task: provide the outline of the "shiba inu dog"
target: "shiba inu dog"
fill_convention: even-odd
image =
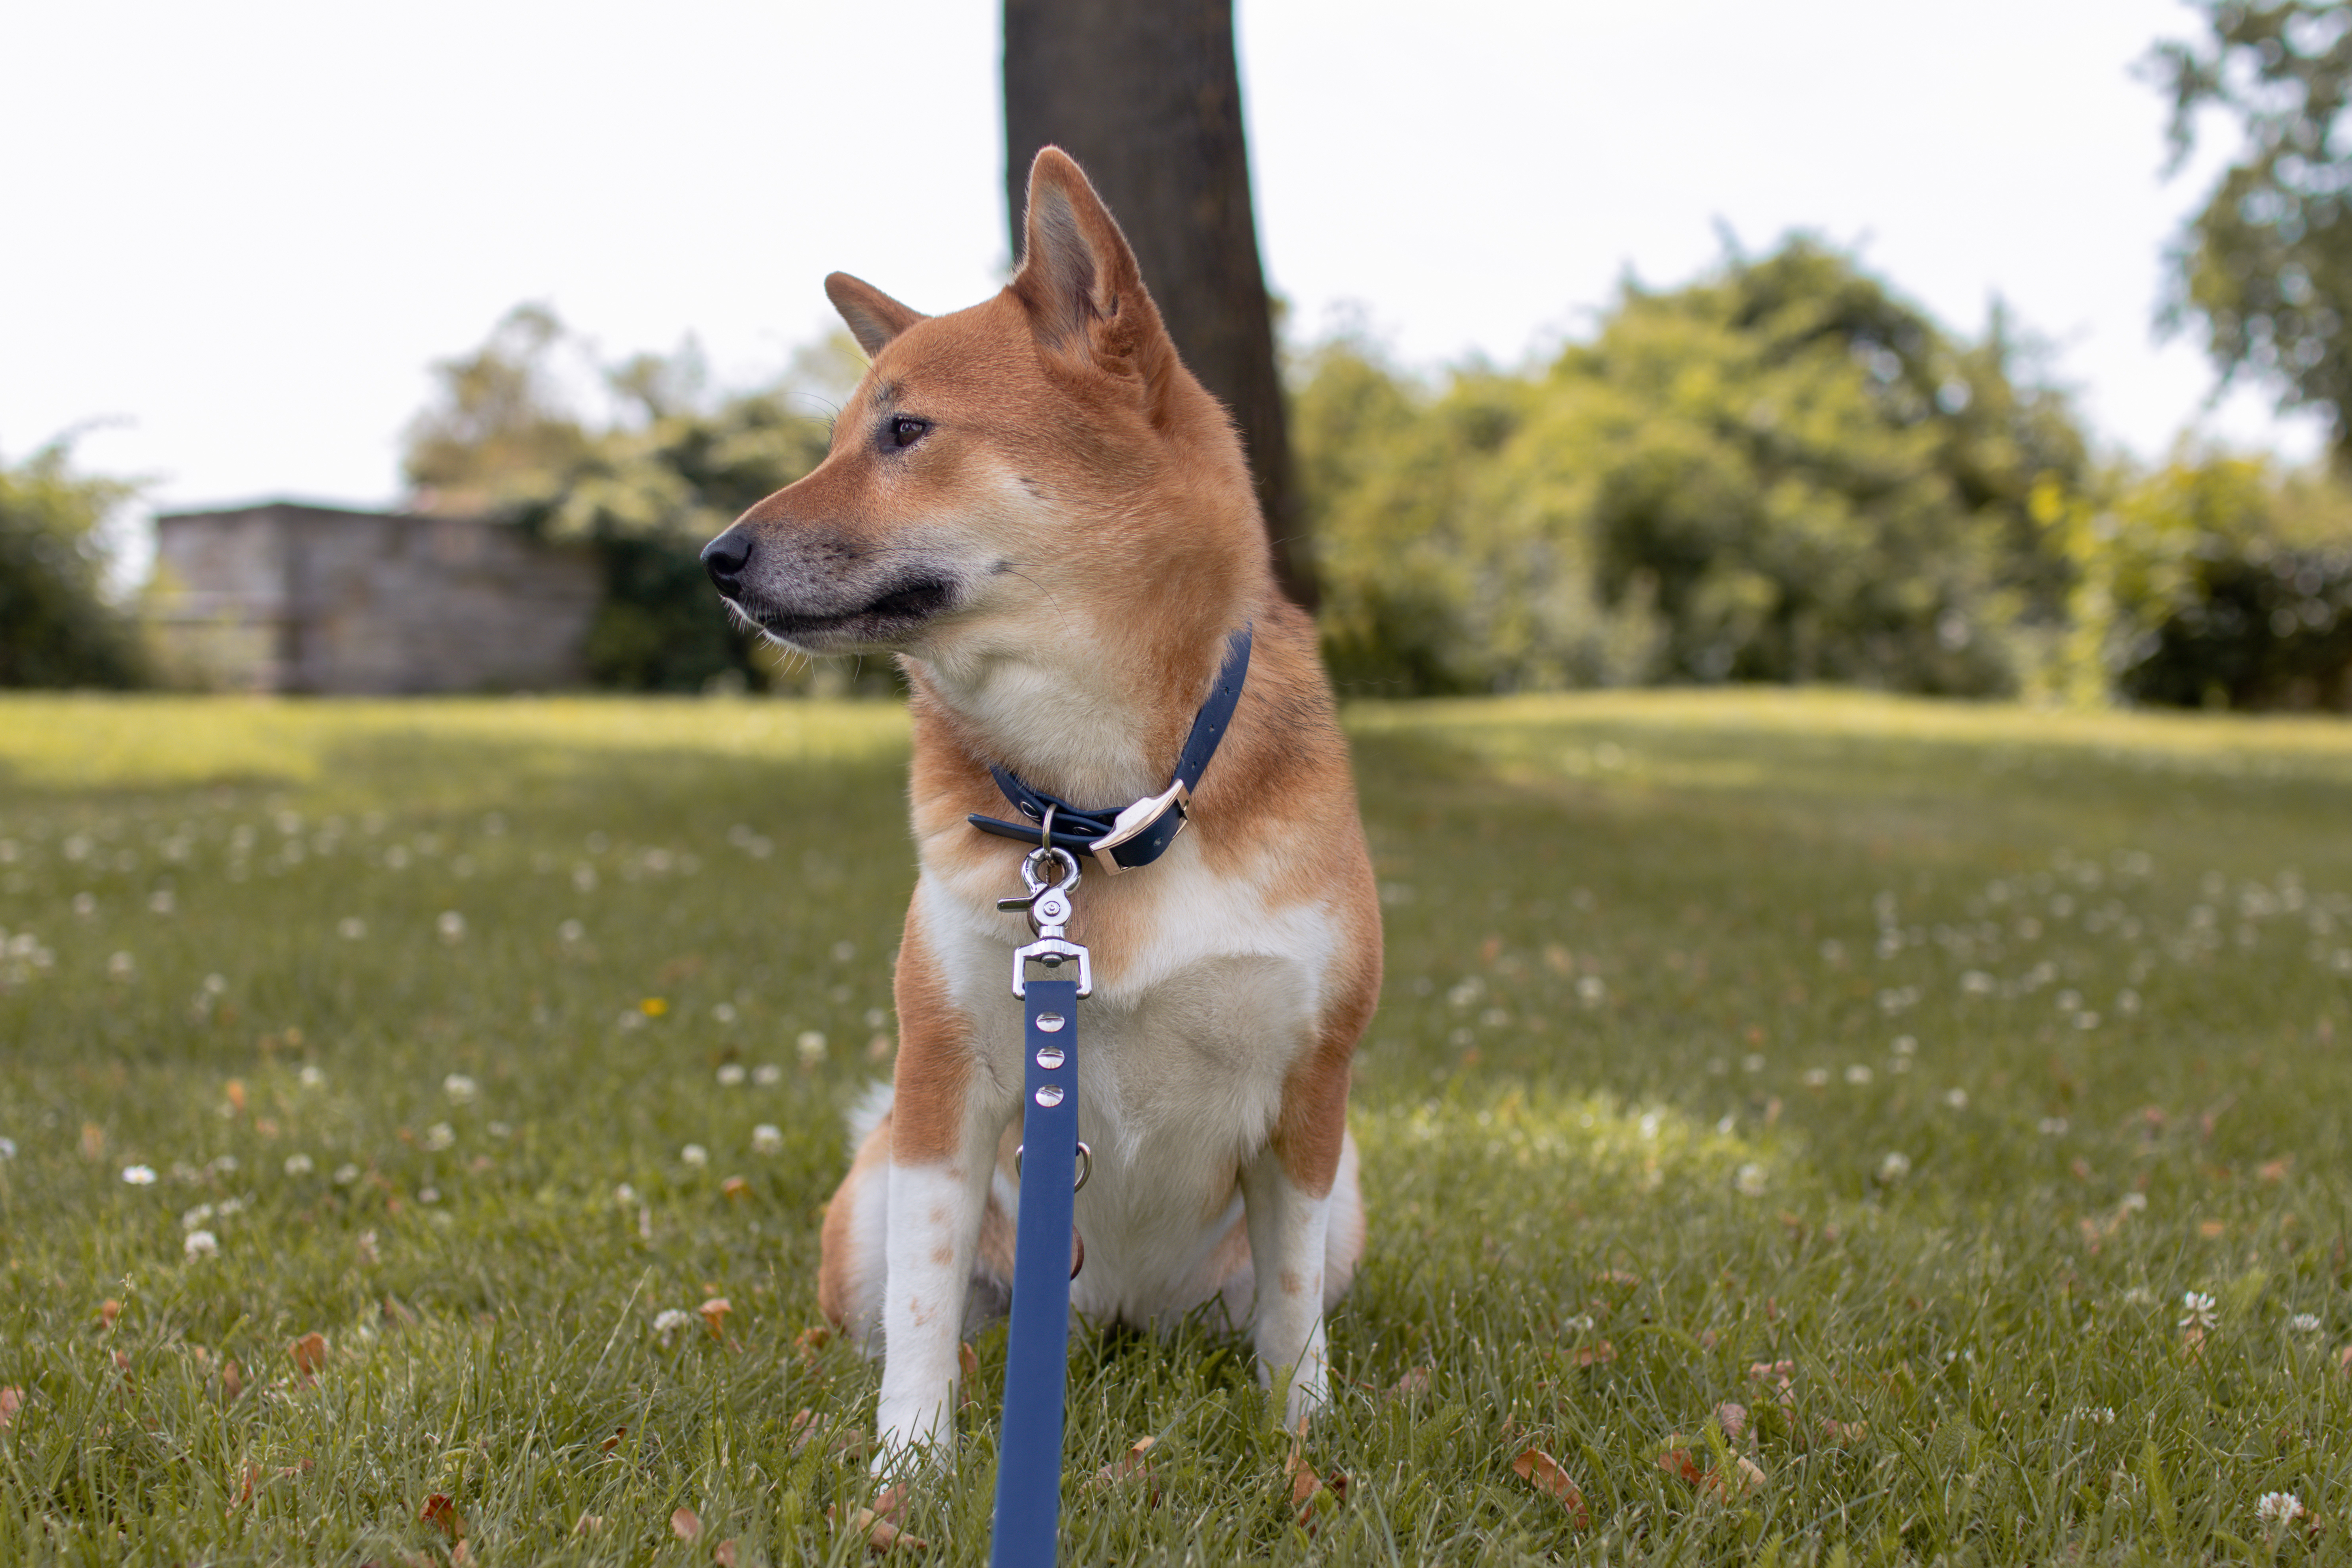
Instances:
[[[1007,979],[1028,929],[997,900],[1020,891],[1024,846],[975,829],[970,818],[1007,813],[997,774],[1102,814],[1181,794],[1169,784],[1191,727],[1244,637],[1250,645],[1237,707],[1182,810],[1190,824],[1154,862],[1112,877],[1106,851],[1087,859],[1067,934],[1091,950],[1093,993],[1077,1017],[1080,1128],[1093,1167],[1076,1202],[1075,1311],[1096,1321],[1165,1326],[1213,1300],[1251,1330],[1262,1379],[1286,1386],[1285,1420],[1295,1424],[1326,1397],[1325,1315],[1347,1289],[1365,1244],[1356,1153],[1344,1120],[1352,1052],[1374,1009],[1382,964],[1378,902],[1346,753],[1309,618],[1280,594],[1240,440],[1224,410],[1181,363],[1118,225],[1074,161],[1049,147],[1032,166],[1022,266],[994,299],[931,318],[845,274],[824,287],[872,364],[837,418],[828,456],[810,475],[757,504],[705,549],[705,563],[730,607],[778,640],[810,653],[895,652],[912,690],[911,808],[921,864],[896,964],[899,1047],[889,1096],[877,1104],[824,1223],[819,1300],[827,1316],[885,1356],[877,1426],[886,1455],[950,1441],[965,1327],[1004,1307],[1011,1281],[1024,1025]]]

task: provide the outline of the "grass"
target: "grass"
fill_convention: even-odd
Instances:
[[[2321,1562],[2352,1557],[2352,729],[2202,717],[2061,716],[1825,694],[1727,692],[1358,708],[1349,717],[1389,918],[1390,979],[1353,1101],[1374,1231],[1369,1259],[1332,1331],[1339,1394],[1301,1457],[1327,1484],[1307,1500],[1234,1339],[1202,1324],[1166,1342],[1090,1335],[1076,1345],[1064,1553],[1074,1562]],[[887,705],[562,700],[371,704],[10,698],[0,704],[0,1559],[12,1563],[679,1563],[863,1562],[867,1540],[828,1516],[863,1504],[875,1371],[813,1328],[817,1216],[845,1161],[840,1112],[888,1061],[888,959],[909,881],[901,716]],[[1003,1329],[982,1336],[957,1475],[916,1488],[903,1521],[936,1563],[985,1559]],[[1091,1479],[1151,1435],[1149,1475]],[[2257,1516],[2274,1491],[2305,1510],[2289,1523]]]

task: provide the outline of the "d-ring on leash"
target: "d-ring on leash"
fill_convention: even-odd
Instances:
[[[1068,1349],[1075,1196],[1092,1171],[1090,1151],[1077,1139],[1076,1001],[1093,992],[1089,951],[1065,935],[1081,871],[1076,850],[1087,851],[1110,874],[1156,860],[1185,825],[1191,793],[1229,725],[1246,677],[1253,635],[1246,626],[1232,635],[1213,692],[1197,715],[1169,790],[1115,811],[1084,811],[1025,784],[1004,768],[992,769],[1000,787],[1024,816],[1037,821],[1037,846],[1020,862],[1026,895],[1000,900],[999,909],[1025,910],[1035,939],[1013,953],[1012,992],[1024,1004],[1024,1108],[1015,1257],[992,1555],[992,1568],[1052,1568],[1056,1556]],[[1029,828],[974,815],[968,820],[984,831],[1025,839]],[[1030,978],[1033,963],[1054,973],[1076,963],[1076,978]],[[1055,831],[1057,812],[1079,822],[1082,831]]]

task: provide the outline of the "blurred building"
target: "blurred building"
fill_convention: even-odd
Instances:
[[[232,510],[158,516],[156,587],[150,614],[159,648],[181,680],[218,689],[268,692],[384,694],[549,689],[583,683],[585,641],[602,596],[602,574],[591,552],[551,546],[509,527],[473,519],[379,513],[279,502]]]

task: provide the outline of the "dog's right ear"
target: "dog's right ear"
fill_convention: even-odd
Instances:
[[[846,273],[835,272],[824,279],[824,291],[869,359],[878,354],[884,346],[916,322],[928,318],[872,286]]]

